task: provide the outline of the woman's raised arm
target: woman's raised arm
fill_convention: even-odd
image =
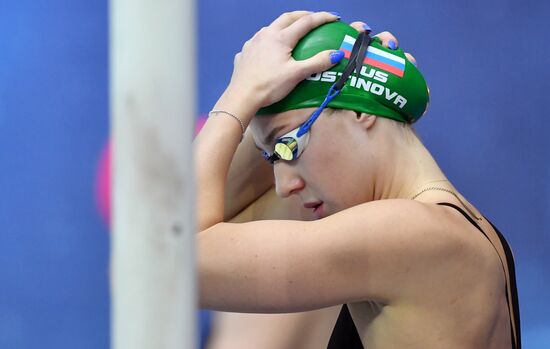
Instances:
[[[297,61],[292,58],[291,53],[298,40],[314,28],[325,23],[337,20],[339,16],[326,12],[316,12],[299,11],[282,14],[269,26],[261,30],[243,46],[242,52],[236,55],[233,74],[229,85],[213,109],[220,112],[209,118],[195,140],[197,181],[197,217],[199,232],[224,221],[225,186],[230,165],[246,127],[259,108],[269,105],[283,98],[301,81],[313,73],[326,70],[336,63],[329,58],[331,51],[321,52],[308,60]]]

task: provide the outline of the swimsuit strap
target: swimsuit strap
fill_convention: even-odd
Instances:
[[[343,304],[338,318],[335,325],[328,344],[327,349],[339,349],[343,348],[350,349],[364,349],[359,335],[350,313],[347,305]]]
[[[505,255],[506,265],[502,259],[501,254],[490,238],[472,218],[463,210],[459,207],[451,203],[441,202],[437,204],[439,205],[451,207],[457,210],[488,239],[495,249],[498,255],[504,270],[507,283],[506,290],[506,295],[509,311],[511,332],[511,336],[513,341],[512,345],[513,349],[521,349],[521,338],[519,306],[515,273],[515,265],[512,251],[507,241],[497,228],[487,219],[487,220],[496,233]],[[506,267],[508,267],[508,274],[506,271]],[[512,299],[510,304],[510,298]]]

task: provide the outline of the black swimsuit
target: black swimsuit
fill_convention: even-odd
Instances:
[[[520,324],[519,307],[515,274],[515,270],[514,259],[510,248],[506,240],[494,225],[488,221],[496,232],[499,242],[496,247],[493,241],[468,214],[454,204],[442,202],[437,204],[452,207],[458,211],[488,239],[495,248],[498,254],[504,269],[506,277],[506,295],[510,318],[512,345],[512,349],[521,349],[521,341]],[[348,308],[345,303],[342,308],[329,341],[327,349],[338,349],[342,348],[349,349],[364,349],[363,345]],[[504,254],[505,262],[503,259]]]

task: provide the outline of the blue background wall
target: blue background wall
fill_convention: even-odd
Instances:
[[[401,46],[415,55],[431,87],[432,99],[429,112],[417,127],[425,142],[456,186],[500,228],[512,244],[516,258],[524,342],[525,348],[547,348],[550,344],[550,275],[548,250],[550,246],[550,170],[548,98],[545,94],[550,86],[548,30],[549,2],[529,0],[525,1],[348,1],[341,3],[322,1],[227,1],[201,0],[198,7],[199,113],[207,113],[223,89],[231,74],[233,56],[251,35],[285,10],[300,9],[339,11],[345,21],[364,20],[377,32],[388,29],[398,37]],[[109,341],[108,326],[108,232],[98,215],[93,198],[95,173],[100,152],[108,137],[108,31],[107,2],[52,0],[46,2],[19,0],[0,4],[0,348],[107,348]]]

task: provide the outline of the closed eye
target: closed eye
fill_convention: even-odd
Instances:
[[[268,157],[269,155],[270,157],[270,153],[266,152],[265,150],[261,148],[255,143],[254,144],[255,148],[259,150],[261,152],[262,156],[266,157],[265,156],[266,153]]]

